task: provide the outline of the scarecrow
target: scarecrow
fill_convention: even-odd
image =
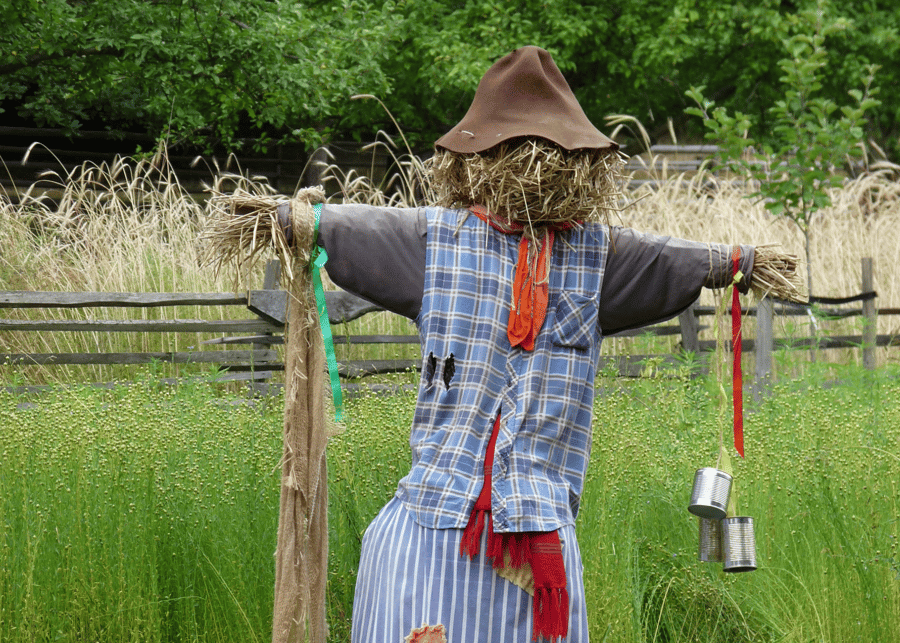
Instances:
[[[650,235],[608,224],[619,205],[619,177],[624,161],[618,145],[592,126],[548,51],[526,46],[502,58],[485,73],[466,116],[437,142],[427,170],[438,201],[429,207],[406,209],[350,204],[311,205],[323,195],[306,193],[267,218],[273,237],[305,262],[312,246],[327,250],[326,271],[344,289],[416,321],[422,345],[421,376],[411,431],[412,465],[393,497],[368,528],[364,536],[353,611],[352,636],[354,643],[527,641],[537,638],[588,641],[582,565],[574,528],[590,452],[594,383],[602,335],[660,322],[678,315],[696,300],[702,288],[737,287],[799,300],[796,259],[767,248],[700,243]],[[229,216],[242,211],[232,200]],[[259,214],[259,204],[244,210]]]

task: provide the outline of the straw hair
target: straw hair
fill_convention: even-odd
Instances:
[[[464,154],[438,149],[425,166],[437,205],[448,207],[466,207],[476,204],[484,205],[496,216],[510,223],[523,224],[531,237],[541,229],[556,225],[595,221],[609,223],[613,213],[619,211],[624,156],[612,149],[568,151],[544,139],[531,137],[502,143],[484,152]]]

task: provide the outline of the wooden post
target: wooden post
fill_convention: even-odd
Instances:
[[[754,397],[757,401],[761,398],[771,379],[772,373],[774,338],[773,334],[774,308],[772,300],[767,297],[759,301],[757,308],[757,332],[755,344],[755,374]]]
[[[263,287],[264,291],[278,290],[279,284],[281,273],[281,262],[277,259],[272,259],[267,262],[265,268]],[[248,384],[248,388],[251,395],[260,395],[271,394],[274,390],[271,382],[268,378],[265,382],[258,382],[252,379]],[[250,348],[255,352],[258,351],[271,351],[271,345],[253,343]],[[254,359],[253,366],[255,370],[259,366],[263,369],[272,365],[268,363],[259,363],[258,365]],[[271,336],[273,333],[264,333],[265,336]]]
[[[697,354],[699,353],[699,322],[695,313],[695,308],[698,302],[694,301],[689,308],[679,315],[679,320],[682,336],[682,344],[685,351],[691,352]]]
[[[282,163],[284,159],[284,154],[283,145],[279,144],[276,147],[276,154],[275,154],[277,162],[275,167],[275,171],[272,183],[275,187],[276,190],[282,193],[292,188],[286,188],[283,183],[284,173],[284,167]]]
[[[279,288],[279,284],[281,272],[281,264],[278,259],[274,259],[267,262],[265,268],[263,288],[265,290],[275,290]]]
[[[874,370],[876,366],[876,352],[877,311],[874,298],[863,301],[863,315],[864,323],[862,335],[862,357],[864,368]],[[861,258],[862,280],[862,292],[867,293],[874,291],[873,266],[873,258]]]
[[[691,353],[693,357],[692,361],[700,367],[691,374],[693,378],[707,371],[708,367],[708,361],[703,358],[700,353],[699,332],[700,329],[699,320],[696,313],[696,309],[699,299],[691,304],[689,308],[679,315],[679,321],[682,338],[682,349],[687,352]]]

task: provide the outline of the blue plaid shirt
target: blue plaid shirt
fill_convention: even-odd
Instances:
[[[590,454],[593,389],[601,339],[597,310],[609,245],[607,227],[596,223],[557,234],[552,253],[547,318],[531,352],[509,346],[507,327],[520,236],[500,233],[466,211],[428,208],[425,293],[418,322],[423,354],[422,376],[411,434],[412,470],[399,484],[398,495],[422,526],[434,528],[464,528],[481,488],[486,447],[495,417],[502,414],[492,473],[492,515],[495,531],[550,531],[575,522]]]

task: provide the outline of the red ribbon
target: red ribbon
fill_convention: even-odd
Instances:
[[[742,344],[741,329],[741,310],[738,290],[735,282],[733,286],[732,305],[731,311],[732,317],[733,372],[734,439],[734,445],[740,456],[744,458],[742,394],[743,390],[741,364]],[[733,268],[733,275],[736,279],[739,270],[740,258],[740,248],[736,246],[732,254]]]

